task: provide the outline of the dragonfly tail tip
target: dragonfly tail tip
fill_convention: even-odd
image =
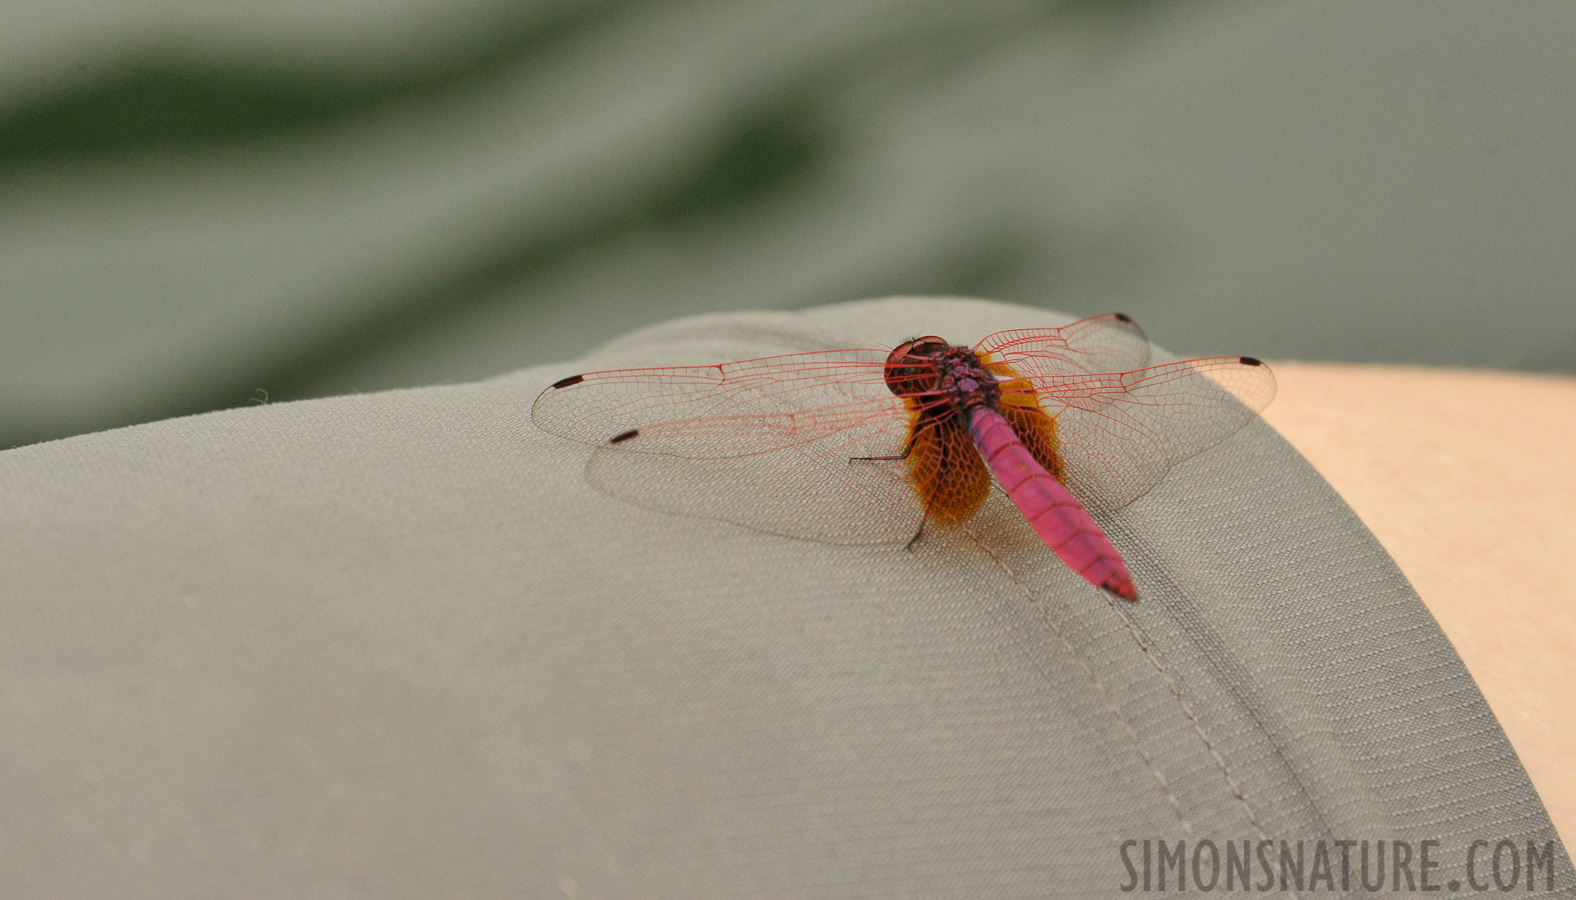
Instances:
[[[1138,596],[1135,588],[1130,579],[1120,576],[1114,576],[1105,583],[1102,587],[1106,590],[1130,602],[1137,602]]]

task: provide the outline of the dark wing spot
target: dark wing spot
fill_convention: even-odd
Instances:
[[[621,433],[609,439],[608,444],[616,444],[631,439],[638,435],[640,429],[636,428]]]
[[[567,387],[582,382],[585,376],[577,374],[562,379],[552,384],[549,388],[554,389]]]
[[[1264,364],[1259,360],[1252,357],[1242,356],[1244,357],[1240,357],[1240,362],[1245,365],[1252,366],[1261,366]]]
[[[1130,323],[1134,321],[1131,317],[1124,313],[1117,312],[1112,315],[1119,321]]]

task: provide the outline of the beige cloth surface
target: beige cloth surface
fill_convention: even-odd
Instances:
[[[709,362],[832,344],[887,346],[921,332],[969,342],[997,329],[1065,323],[1053,313],[972,300],[882,300],[787,314],[739,314],[673,323],[622,340],[585,360],[530,369],[487,382],[246,408],[0,452],[0,879],[6,897],[1112,897],[1129,878],[1118,852],[1123,840],[1300,841],[1437,840],[1435,884],[1459,877],[1472,840],[1555,843],[1555,892],[1576,892],[1569,862],[1504,736],[1448,642],[1383,551],[1315,473],[1262,422],[1177,468],[1161,486],[1105,521],[1144,595],[1136,606],[1105,598],[1064,569],[999,497],[963,530],[929,533],[917,546],[831,546],[643,510],[593,492],[580,475],[588,449],[535,430],[527,415],[536,393],[559,376],[608,365]]]

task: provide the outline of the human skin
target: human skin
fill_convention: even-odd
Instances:
[[[1502,372],[1273,362],[1280,390],[1264,417],[1318,469],[1387,549],[1456,648],[1518,754],[1562,839],[1576,838],[1576,715],[1569,696],[1576,679],[1576,453],[1576,379]]]

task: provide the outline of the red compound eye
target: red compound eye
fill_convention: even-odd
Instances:
[[[904,342],[892,350],[886,362],[885,380],[892,393],[898,396],[909,396],[931,390],[934,386],[938,375],[934,362],[935,356],[949,349],[950,343],[936,336],[926,336]]]

